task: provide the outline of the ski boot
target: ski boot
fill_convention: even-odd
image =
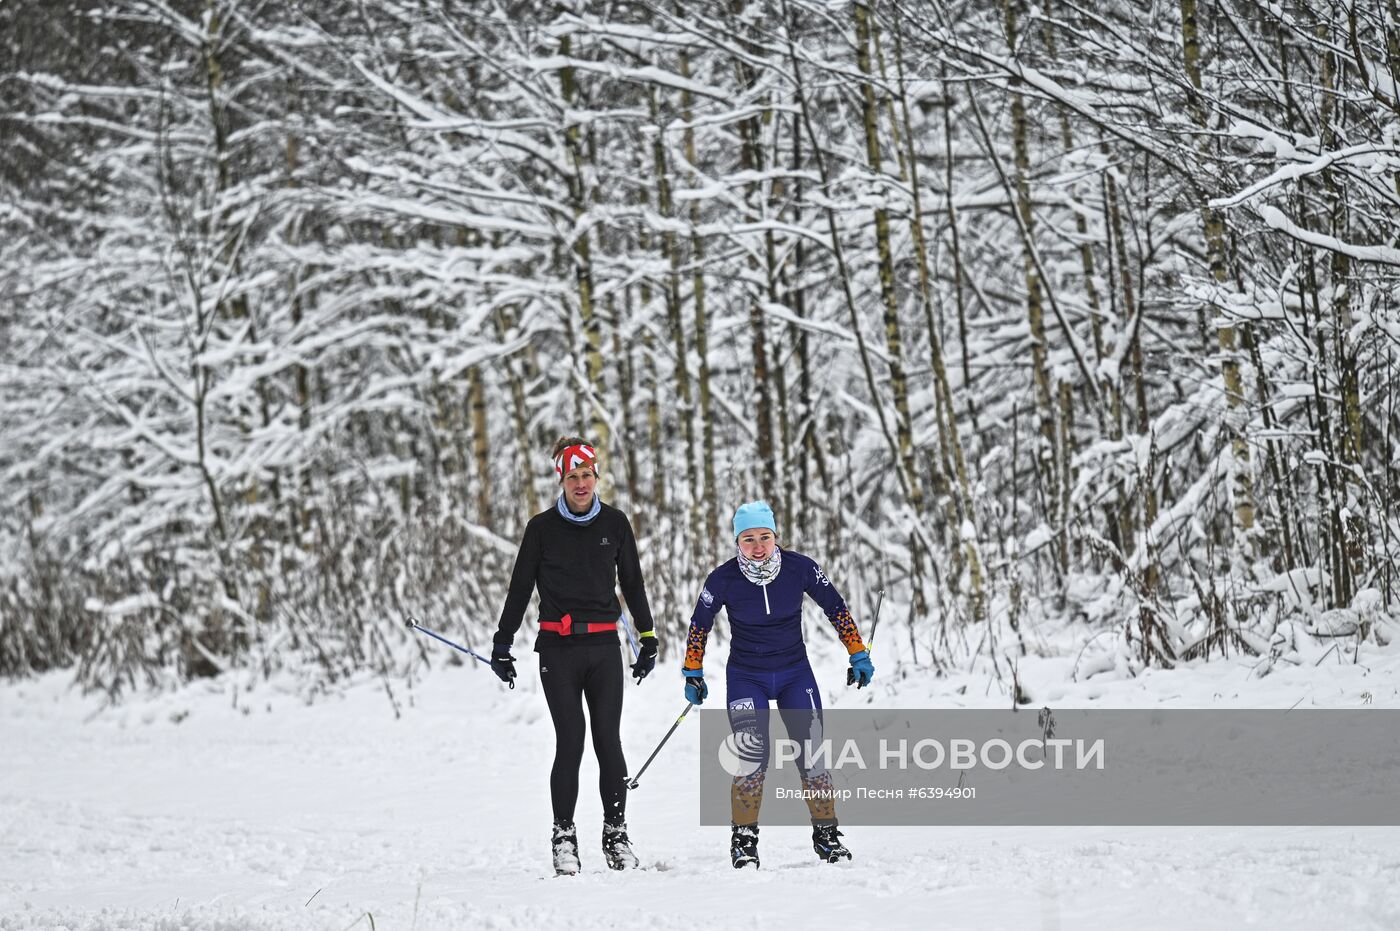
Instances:
[[[839,839],[842,836],[835,823],[814,825],[813,832],[813,846],[818,857],[825,862],[834,863],[842,859],[848,860],[852,858],[850,852]]]
[[[757,824],[751,825],[736,825],[732,825],[731,852],[731,859],[733,867],[737,869],[749,865],[757,869],[760,865],[757,847],[759,829]]]
[[[625,823],[611,824],[605,823],[603,827],[602,847],[607,865],[610,869],[619,870],[636,869],[640,863],[630,845]]]
[[[576,875],[580,870],[581,866],[579,858],[575,824],[571,821],[555,821],[552,834],[552,856],[556,875]]]

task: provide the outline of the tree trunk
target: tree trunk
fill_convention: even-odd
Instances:
[[[954,574],[966,569],[970,590],[970,618],[974,624],[986,621],[987,615],[980,537],[975,502],[970,486],[952,393],[949,384],[942,340],[934,314],[927,246],[922,223],[921,188],[907,99],[902,40],[902,23],[896,6],[893,32],[899,104],[905,127],[906,157],[912,194],[911,232],[916,254],[919,288],[929,340],[930,359],[941,452],[936,473],[941,472],[943,489],[949,492],[947,518],[953,543]],[[955,247],[955,284],[958,294],[960,319],[964,312],[960,280],[961,264]],[[950,181],[948,206],[954,241],[957,241],[956,216],[953,212]],[[952,138],[947,115],[950,98],[945,97],[945,139]],[[951,177],[951,145],[949,141],[949,173]],[[969,386],[965,383],[964,390],[971,394]]]
[[[680,402],[678,413],[684,438],[685,470],[688,494],[688,534],[683,543],[683,551],[690,552],[689,544],[701,536],[698,525],[701,501],[693,493],[698,487],[695,448],[692,391],[688,362],[689,354],[681,312],[679,247],[675,230],[668,224],[661,237],[662,254],[668,268],[665,293],[667,320],[674,339],[675,373],[676,388]],[[652,89],[649,96],[650,110],[656,129],[652,144],[653,168],[656,176],[657,210],[667,221],[675,219],[665,147],[664,128],[660,125],[656,91]]]
[[[1214,311],[1221,357],[1226,406],[1224,425],[1231,446],[1230,489],[1233,506],[1232,548],[1236,567],[1241,568],[1252,556],[1254,549],[1252,534],[1255,518],[1250,452],[1246,435],[1247,415],[1234,321],[1220,312]],[[1195,93],[1191,107],[1196,124],[1203,130],[1208,129],[1208,118],[1201,96],[1202,87],[1197,0],[1181,0],[1184,69]],[[1208,206],[1202,206],[1201,213],[1211,276],[1217,286],[1224,287],[1228,277],[1223,219],[1218,211]],[[1205,164],[1209,164],[1209,137],[1203,134],[1197,148]],[[1207,197],[1201,196],[1201,203],[1207,203]]]
[[[775,283],[776,263],[771,232],[766,232],[763,237],[768,268],[763,270],[750,249],[749,267],[753,272],[764,271],[767,281],[765,294],[750,289],[749,314],[752,348],[753,389],[755,394],[756,454],[762,466],[762,484],[758,496],[777,501],[778,483],[773,434],[773,404],[766,317],[763,308],[764,299],[776,303]],[[755,114],[739,122],[741,140],[740,153],[742,170],[756,177],[764,170],[760,118]],[[739,95],[746,100],[759,82],[752,66],[743,57],[735,57],[733,62]],[[757,222],[763,218],[765,208],[760,183],[752,181],[745,184],[746,221]],[[742,0],[736,0],[730,10],[737,23],[744,6]]]
[[[1061,523],[1064,516],[1057,513],[1060,500],[1058,487],[1063,478],[1057,471],[1062,458],[1058,453],[1055,393],[1052,387],[1048,363],[1048,345],[1042,300],[1042,282],[1033,250],[1034,221],[1029,186],[1029,129],[1024,98],[1018,89],[1024,83],[1019,77],[1010,80],[1016,204],[1025,241],[1023,268],[1027,297],[1027,317],[1032,347],[1032,370],[1037,406],[1040,443],[1036,458],[1043,489],[1047,522],[1053,528],[1064,529]],[[1018,44],[1018,0],[1003,0],[1003,9],[1008,45],[1015,56]]]
[[[714,466],[715,456],[714,424],[712,414],[710,372],[708,354],[708,323],[706,302],[705,245],[699,233],[701,219],[699,201],[692,199],[689,212],[694,316],[699,408],[697,412],[701,426],[701,453],[703,481],[701,500],[713,506],[717,505],[717,484]],[[693,166],[698,164],[693,121],[693,95],[689,89],[682,89],[682,120],[685,126],[683,140],[687,163]],[[711,552],[710,538],[714,529],[711,525],[697,537],[696,546],[700,547],[700,552]],[[679,72],[683,78],[690,79],[689,55],[684,51],[679,54]],[[691,171],[690,180],[692,185],[698,184],[698,177]]]
[[[881,200],[874,212],[880,286],[884,313],[883,318],[889,362],[891,387],[896,414],[896,431],[899,457],[897,465],[905,472],[911,507],[916,515],[923,514],[923,493],[913,456],[912,425],[903,355],[903,341],[898,314],[898,298],[894,278],[894,266],[888,211]],[[868,163],[873,176],[882,177],[883,172],[878,125],[878,106],[874,91],[870,51],[871,35],[870,10],[864,2],[856,2],[853,8],[857,33],[857,64],[865,80],[861,83],[863,119]]]
[[[606,456],[610,444],[609,429],[599,394],[603,387],[602,342],[601,326],[594,307],[594,281],[591,255],[590,234],[585,230],[575,230],[572,251],[580,319],[588,347],[586,358],[587,394],[592,412],[590,437],[602,456]],[[585,179],[590,162],[585,152],[580,129],[576,122],[564,126],[565,143],[570,157],[569,191],[575,225],[580,225],[589,209],[590,198]],[[567,113],[578,107],[578,87],[573,66],[559,68],[561,90]],[[560,39],[560,55],[567,59],[571,53],[571,37],[565,36]]]
[[[1351,258],[1340,249],[1330,251],[1331,327],[1341,409],[1337,447],[1343,464],[1341,498],[1337,503],[1343,508],[1336,519],[1344,540],[1339,542],[1346,555],[1345,570],[1336,581],[1336,605],[1349,605],[1359,580],[1365,575],[1363,509],[1351,492],[1359,485],[1357,474],[1362,463],[1362,419],[1356,350],[1351,337],[1355,324],[1352,306]],[[1337,92],[1337,56],[1331,52],[1322,52],[1319,117],[1323,151],[1335,151],[1340,145],[1333,102]],[[1321,173],[1328,211],[1327,222],[1330,235],[1342,241],[1350,240],[1346,204],[1332,168],[1328,165]],[[1325,22],[1317,27],[1317,37],[1326,43],[1331,32]]]

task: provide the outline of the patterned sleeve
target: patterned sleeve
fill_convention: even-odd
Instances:
[[[700,628],[693,620],[687,633],[686,650],[683,666],[684,669],[701,669],[703,665],[703,660],[709,628]]]
[[[842,643],[850,655],[866,650],[856,624],[842,596],[814,560],[807,559],[810,566],[806,590],[824,611]]]
[[[717,571],[710,574],[698,598],[691,620],[687,636],[685,657],[683,665],[685,669],[702,669],[706,642],[716,616],[723,604],[722,599],[716,592],[717,587]]]

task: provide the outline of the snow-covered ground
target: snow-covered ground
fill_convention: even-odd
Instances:
[[[599,854],[600,813],[592,755],[586,756],[578,817],[584,864],[582,876],[555,879],[549,868],[547,779],[553,736],[530,655],[521,689],[506,691],[483,667],[444,667],[411,688],[394,683],[399,719],[381,681],[368,680],[307,704],[288,683],[210,682],[105,708],[97,697],[81,697],[61,674],[0,686],[0,928],[238,931],[242,929],[677,928],[1163,928],[1400,928],[1400,832],[1393,828],[848,828],[846,839],[856,857],[850,864],[819,864],[803,828],[766,827],[761,839],[762,871],[735,871],[727,865],[727,829],[697,827],[696,727],[684,723],[628,802],[631,833],[646,871],[611,874]],[[1253,662],[1227,660],[1130,679],[1066,682],[1067,660],[1025,660],[1018,673],[1035,700],[1061,707],[1337,707],[1400,707],[1400,645],[1364,650],[1360,663],[1284,666],[1261,680],[1250,675]],[[979,675],[904,678],[888,674],[869,693],[844,690],[838,658],[825,656],[817,669],[832,708],[870,699],[892,707],[1006,707],[1005,690]],[[663,667],[640,688],[629,684],[623,738],[633,767],[638,766],[685,705],[676,669]]]

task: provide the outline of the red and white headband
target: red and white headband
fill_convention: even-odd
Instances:
[[[582,466],[590,466],[596,475],[598,470],[596,450],[591,446],[584,444],[576,444],[565,448],[554,458],[554,466],[560,481],[567,472]]]

